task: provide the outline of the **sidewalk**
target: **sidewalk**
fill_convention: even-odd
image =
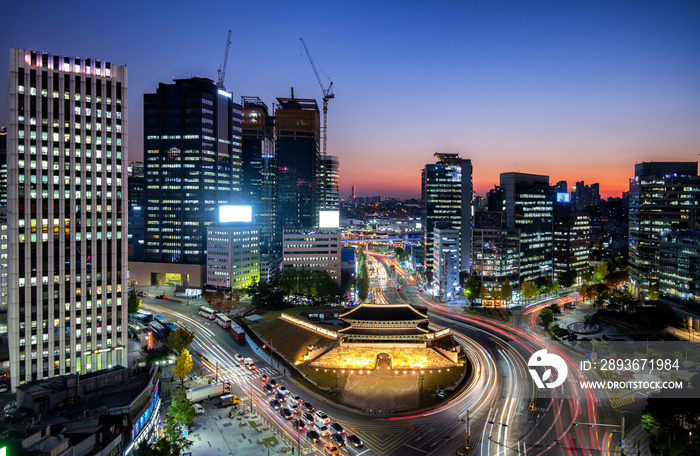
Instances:
[[[633,427],[626,430],[625,434],[624,445],[625,454],[628,456],[653,456],[649,448],[649,435],[647,431],[642,428],[641,424],[638,424]],[[621,454],[619,446],[614,453],[614,455],[618,456]]]

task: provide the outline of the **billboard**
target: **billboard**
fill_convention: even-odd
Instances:
[[[319,213],[319,228],[339,228],[339,211],[335,210],[334,211],[326,210],[321,210]]]
[[[556,194],[556,202],[561,203],[570,203],[570,194],[565,192],[559,192],[557,193]]]
[[[252,206],[234,205],[221,205],[219,208],[219,223],[236,222],[252,222]]]

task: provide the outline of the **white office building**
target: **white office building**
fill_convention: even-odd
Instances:
[[[218,226],[212,225],[207,227],[206,283],[210,286],[227,289],[241,289],[260,279],[260,227],[249,224],[238,224],[229,226],[223,225]]]
[[[127,363],[127,173],[127,68],[99,60],[62,56],[14,48],[10,52],[9,72],[7,85],[8,251],[8,338],[12,389],[35,379],[44,379],[68,373],[85,373]]]
[[[437,222],[433,231],[433,280],[436,296],[445,301],[454,297],[454,294],[460,286],[459,280],[460,262],[460,231],[449,227],[445,222]]]

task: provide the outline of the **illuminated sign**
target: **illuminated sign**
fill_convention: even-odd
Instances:
[[[558,192],[556,195],[556,201],[560,203],[569,203],[570,201],[570,194],[565,192]]]
[[[236,222],[252,222],[252,206],[232,205],[223,205],[219,207],[219,223]]]
[[[218,94],[221,96],[222,96],[226,97],[230,99],[232,98],[232,94],[228,92],[222,90],[218,90]]]
[[[323,210],[319,212],[319,228],[339,228],[339,211],[333,211]]]

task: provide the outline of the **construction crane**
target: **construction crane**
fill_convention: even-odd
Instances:
[[[224,82],[226,71],[229,49],[231,42],[231,30],[229,30],[227,39],[223,61],[218,70],[218,78],[217,87],[224,90]]]
[[[330,83],[326,89],[320,76],[313,58],[303,38],[300,38],[313,69],[323,94],[323,125],[321,131],[323,168],[322,177],[321,175],[322,183],[321,187],[322,189],[322,209],[326,209],[326,200],[325,189],[326,185],[325,180],[326,167],[327,125],[328,100],[334,98],[333,89],[333,83],[327,75],[326,76]]]

